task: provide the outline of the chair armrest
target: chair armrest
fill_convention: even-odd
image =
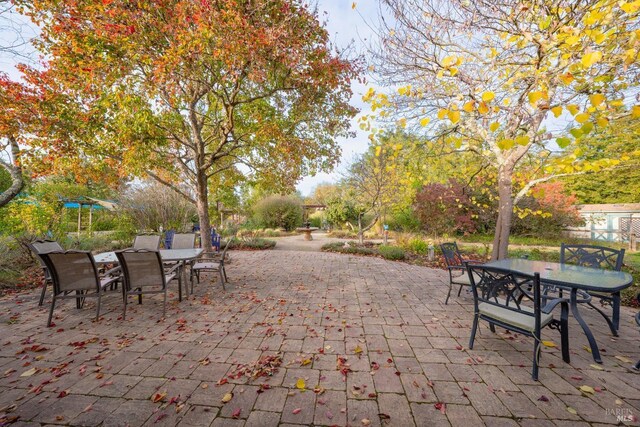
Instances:
[[[466,266],[447,266],[447,267],[450,271],[455,270],[466,271]]]
[[[122,274],[122,270],[120,266],[116,266],[108,270],[103,273],[103,276],[107,276],[120,275]]]
[[[553,299],[548,301],[545,306],[541,308],[541,312],[542,312],[546,314],[550,314],[557,305],[562,304],[567,306],[568,308],[569,299],[565,298],[555,298]]]
[[[481,265],[485,263],[484,262],[476,260],[464,259],[462,260],[463,264]]]
[[[179,262],[174,265],[170,266],[171,267],[165,270],[165,275],[169,275],[180,269],[181,265],[181,263]]]

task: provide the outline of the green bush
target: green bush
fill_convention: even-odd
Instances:
[[[409,241],[407,246],[409,250],[417,254],[422,255],[427,255],[429,246],[428,242],[418,238],[414,238]]]
[[[230,249],[241,250],[262,250],[273,249],[277,243],[275,241],[261,238],[242,238],[240,239],[234,239],[231,243],[229,247]],[[221,242],[221,245],[223,248],[226,242]]]
[[[270,196],[258,202],[254,208],[254,216],[253,220],[258,224],[260,228],[283,228],[288,231],[290,231],[301,225],[303,214],[302,202],[297,198],[292,196]]]
[[[331,242],[333,243],[328,243],[322,246],[321,250],[329,252],[335,252],[347,254],[364,255],[368,255],[369,256],[378,254],[377,250],[373,247],[365,247],[359,246],[353,242],[349,242],[346,247],[344,242]]]
[[[389,260],[401,260],[405,259],[405,252],[402,248],[395,246],[382,245],[377,249],[382,257]]]

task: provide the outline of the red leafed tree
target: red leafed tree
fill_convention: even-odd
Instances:
[[[42,30],[40,48],[47,55],[49,72],[60,90],[75,101],[79,120],[69,141],[73,148],[94,159],[116,159],[118,168],[140,175],[149,175],[181,194],[197,206],[203,241],[209,233],[209,185],[213,176],[237,171],[238,164],[244,165],[243,171],[277,185],[291,186],[302,174],[331,169],[341,154],[334,138],[348,135],[349,119],[357,112],[348,104],[351,94],[349,81],[357,75],[357,65],[331,50],[326,31],[319,22],[315,12],[299,2],[283,0],[227,0],[194,2],[190,0],[88,1],[61,2],[56,0],[19,1],[22,8]],[[185,191],[177,184],[185,182],[193,191]]]
[[[466,193],[464,185],[452,179],[448,184],[433,183],[426,185],[418,192],[414,206],[414,210],[424,229],[428,232],[437,235],[448,233],[471,233],[476,231],[476,224],[473,219],[474,207],[470,198]]]

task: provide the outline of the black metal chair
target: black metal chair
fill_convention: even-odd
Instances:
[[[51,275],[49,270],[41,256],[42,254],[60,251],[64,251],[61,245],[56,241],[45,239],[40,239],[32,242],[28,245],[31,250],[37,257],[43,270],[44,276],[44,281],[42,287],[41,295],[39,301],[39,306],[43,305],[47,287],[52,281]]]
[[[53,286],[53,294],[47,326],[51,326],[51,322],[55,305],[58,299],[76,299],[77,307],[80,309],[86,297],[98,297],[96,319],[99,320],[101,297],[107,286],[118,280],[118,277],[110,277],[100,278],[96,264],[90,252],[84,251],[59,251],[40,254],[50,273]],[[96,293],[88,293],[93,290]]]
[[[227,241],[223,250],[220,254],[212,255],[205,255],[197,259],[191,268],[190,280],[191,282],[191,289],[193,293],[193,288],[194,276],[197,280],[197,283],[200,284],[200,273],[204,271],[215,272],[219,273],[221,282],[224,290],[226,290],[225,285],[227,278],[225,267],[225,259],[231,243],[233,240],[233,236]]]
[[[479,265],[467,265],[468,275],[474,298],[474,319],[469,344],[469,349],[473,349],[474,342],[479,320],[484,320],[488,322],[493,333],[496,325],[534,338],[534,344],[532,378],[537,381],[538,377],[541,337],[541,330],[548,326],[561,332],[562,357],[565,362],[570,363],[568,343],[568,300],[564,298],[549,300],[545,306],[541,307],[541,292],[540,277],[538,273],[533,276],[517,273],[512,271]],[[561,317],[559,321],[553,318],[552,311],[559,303],[561,307]]]
[[[568,245],[563,243],[561,246],[560,259],[561,263],[573,264],[587,267],[620,271],[623,264],[625,249],[618,250],[606,247],[591,245]],[[611,318],[601,309],[593,304],[592,300],[583,301],[588,305],[599,313],[606,320],[611,332],[614,336],[618,336],[618,332],[620,320],[620,307],[621,303],[620,292],[607,293],[607,292],[593,292],[587,292],[594,298],[599,299],[601,305],[608,304],[612,306],[612,316]]]
[[[456,242],[440,243],[441,252],[442,251],[449,274],[450,282],[445,304],[448,304],[453,285],[460,285],[457,296],[459,297],[464,286],[471,286],[466,269],[466,264],[473,264],[478,262],[462,258]],[[455,273],[461,273],[459,274],[453,274]]]
[[[640,312],[639,310],[636,314],[635,319],[638,326],[640,326]],[[636,370],[640,370],[640,358],[633,367]],[[640,293],[638,293],[636,297],[638,303],[640,306]]]
[[[180,264],[176,264],[170,269],[165,271],[162,260],[158,251],[152,251],[144,249],[125,249],[127,250],[117,251],[116,255],[118,259],[124,275],[123,296],[124,302],[123,319],[126,319],[126,314],[129,295],[137,295],[139,303],[141,303],[143,294],[161,293],[164,295],[163,308],[163,319],[166,313],[167,284],[176,277],[179,281],[180,293],[182,284],[180,268]]]

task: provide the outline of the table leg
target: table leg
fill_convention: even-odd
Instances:
[[[577,299],[577,288],[572,288],[571,291],[570,304],[573,317],[576,319],[582,328],[589,342],[589,343],[594,361],[598,363],[602,363],[599,350],[595,339],[590,329],[587,324],[584,320],[579,312],[578,308]]]

